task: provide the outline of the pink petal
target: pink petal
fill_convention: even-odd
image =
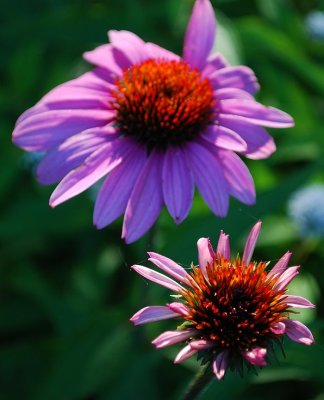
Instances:
[[[310,345],[314,343],[314,339],[312,334],[311,332],[305,325],[298,321],[294,320],[288,320],[284,321],[286,328],[285,334],[292,340],[298,343],[304,344],[309,346]]]
[[[189,344],[192,349],[197,351],[210,349],[215,347],[216,345],[214,341],[202,340],[197,340],[195,341],[191,341],[190,344]]]
[[[188,274],[181,266],[172,260],[166,257],[156,253],[152,252],[148,252],[149,256],[150,256],[149,260],[165,272],[176,279],[183,282],[187,282],[187,278]]]
[[[219,151],[219,157],[223,165],[224,175],[228,185],[229,193],[243,203],[249,205],[255,204],[256,197],[254,181],[248,169],[239,156],[232,152],[228,151]]]
[[[213,154],[200,144],[191,141],[186,148],[187,162],[191,169],[194,177],[195,182],[202,196],[209,207],[217,216],[223,217],[227,214],[229,203],[228,186],[224,176],[221,164],[214,154]]]
[[[284,271],[275,284],[274,283],[273,289],[277,291],[284,290],[299,272],[298,273],[299,266],[292,266],[294,267],[290,267]]]
[[[179,292],[184,290],[184,288],[179,284],[175,281],[168,277],[149,268],[143,266],[137,265],[133,265],[131,268],[133,269],[138,273],[143,276],[147,279],[152,281],[160,285],[170,289],[176,292]]]
[[[230,250],[229,235],[224,234],[223,231],[221,231],[217,247],[216,254],[218,257],[222,257],[226,260],[230,260],[231,257]]]
[[[129,60],[131,65],[143,63],[141,62],[145,61],[148,57],[148,53],[145,47],[145,43],[143,40],[133,33],[128,31],[124,31],[109,30],[108,34],[110,41],[114,48],[115,48],[122,52]]]
[[[186,163],[184,152],[179,148],[173,147],[169,147],[164,156],[163,169],[162,173],[163,191],[164,199],[167,207],[174,220],[177,224],[181,223],[187,216],[191,207],[194,193],[194,184],[191,172]]]
[[[197,350],[192,349],[190,345],[187,345],[178,353],[174,361],[175,364],[180,363],[184,361],[192,356],[197,353]]]
[[[199,266],[205,276],[207,276],[206,272],[206,268],[208,264],[212,265],[214,260],[214,252],[211,244],[209,238],[200,238],[197,243],[198,251],[198,258]]]
[[[213,8],[209,0],[196,0],[190,20],[187,29],[185,37],[183,53],[183,57],[192,67],[196,67],[200,70],[204,67],[208,56],[213,47],[216,31],[216,21]]]
[[[54,207],[63,202],[77,195],[87,189],[104,176],[110,171],[123,161],[124,157],[131,148],[130,142],[124,139],[117,139],[102,146],[85,160],[83,164],[76,169],[71,171],[60,183],[56,188],[50,199],[50,206]]]
[[[122,70],[121,65],[118,65],[114,56],[113,48],[111,44],[105,44],[95,48],[94,50],[85,52],[82,57],[88,62],[99,67],[104,68],[111,72],[116,76],[122,76]]]
[[[292,127],[294,124],[292,117],[286,113],[276,108],[263,106],[263,105],[254,101],[244,101],[233,99],[229,99],[227,100],[223,100],[220,105],[221,107],[221,113],[240,116],[243,117],[248,122],[259,125],[276,128],[285,128]]]
[[[139,325],[158,321],[163,320],[179,317],[179,314],[172,311],[167,307],[163,306],[149,306],[140,310],[130,319],[134,324],[135,325]]]
[[[114,83],[116,78],[114,74],[110,74],[106,68],[97,67],[75,79],[70,81],[70,84],[77,87],[87,88],[95,90],[99,90],[108,93],[116,87]]]
[[[245,152],[247,149],[247,145],[245,141],[237,134],[229,129],[219,125],[215,125],[207,128],[207,130],[201,135],[204,139],[218,147],[234,151],[241,152]]]
[[[243,90],[235,88],[223,88],[215,90],[214,95],[217,100],[236,99],[254,100],[253,96],[247,92]]]
[[[203,78],[204,77],[210,78],[208,77],[217,70],[227,67],[229,64],[222,54],[218,53],[214,53],[208,57],[206,64],[201,73],[202,73]]]
[[[262,222],[258,221],[253,227],[248,236],[245,246],[242,259],[243,264],[247,265],[250,263],[253,253],[258,237],[260,233]]]
[[[185,305],[182,303],[176,302],[174,302],[166,305],[174,312],[183,316],[188,316],[189,314],[189,308]]]
[[[109,174],[101,187],[95,204],[93,221],[97,228],[101,229],[109,224],[125,212],[126,206],[137,179],[146,161],[146,152],[145,148],[134,143],[131,151],[117,167]]]
[[[172,52],[161,47],[153,43],[149,42],[145,43],[145,48],[148,54],[149,58],[151,58],[161,60],[179,61],[180,57]]]
[[[292,295],[288,295],[283,297],[283,302],[289,306],[291,307],[302,308],[313,308],[316,306],[313,304],[308,300],[303,297],[299,296]]]
[[[186,329],[188,330],[167,331],[163,333],[151,342],[157,347],[155,348],[162,348],[175,344],[185,341],[185,340],[196,335],[197,331],[196,331],[192,329]]]
[[[268,278],[272,278],[275,275],[279,275],[283,273],[286,269],[288,267],[289,261],[291,257],[292,253],[288,251],[288,252],[284,254],[269,272],[268,274]]]
[[[266,359],[265,359],[267,352],[267,348],[256,347],[249,351],[242,352],[242,356],[251,364],[256,366],[265,367],[266,365]]]
[[[270,328],[270,329],[274,334],[279,335],[285,333],[286,327],[284,323],[283,322],[279,322],[275,324],[273,324]]]
[[[255,94],[260,88],[254,73],[251,69],[245,66],[239,66],[233,67],[229,66],[216,71],[209,76],[209,80],[215,89],[228,88],[235,88],[240,89],[252,94]]]
[[[158,153],[152,152],[135,184],[126,208],[123,226],[122,236],[128,244],[140,238],[153,224],[159,215],[163,202],[161,178],[162,176],[162,155]]]
[[[224,377],[226,370],[228,367],[228,352],[226,351],[222,351],[224,352],[219,353],[214,359],[212,366],[213,368],[213,372],[218,380],[220,380]]]

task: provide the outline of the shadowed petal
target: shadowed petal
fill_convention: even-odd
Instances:
[[[192,171],[196,185],[203,198],[211,210],[218,216],[222,217],[226,216],[228,210],[229,202],[228,186],[224,176],[222,167],[215,155],[210,152],[204,147],[197,143],[191,142],[186,146],[187,161]]]
[[[270,328],[270,330],[275,334],[279,335],[285,333],[286,327],[284,323],[282,322],[280,322],[273,324]]]
[[[138,311],[138,312],[129,320],[135,324],[133,325],[139,325],[158,321],[163,320],[179,317],[178,313],[172,311],[169,307],[161,306],[148,306]]]
[[[229,64],[222,54],[218,53],[214,53],[208,57],[206,64],[201,73],[203,77],[208,77],[217,70],[229,66]]]
[[[223,88],[215,90],[215,97],[219,100],[233,99],[237,99],[254,100],[253,96],[247,92],[243,90],[235,88]]]
[[[162,173],[163,191],[164,199],[167,207],[174,220],[175,223],[179,224],[185,219],[188,214],[191,207],[194,193],[194,184],[191,172],[186,163],[184,152],[179,148],[169,147],[164,156],[163,169]]]
[[[246,265],[250,263],[253,253],[258,237],[260,233],[262,222],[258,221],[253,227],[248,236],[245,246],[242,258],[242,263]]]
[[[190,345],[187,345],[178,353],[174,361],[175,364],[180,363],[184,361],[189,358],[196,353],[197,353],[197,350],[192,349]]]
[[[169,274],[171,276],[180,281],[185,282],[187,283],[187,279],[188,273],[178,264],[169,258],[153,252],[148,252],[149,256],[150,256],[149,260],[165,272]]]
[[[148,54],[145,47],[145,42],[135,34],[131,32],[123,30],[121,31],[113,30],[109,30],[108,34],[110,41],[113,47],[121,51],[130,62],[130,65],[139,64],[144,61],[148,58]]]
[[[298,321],[294,320],[285,320],[284,322],[286,326],[286,329],[285,334],[292,340],[298,343],[304,344],[306,345],[310,345],[314,343],[314,339],[312,334],[311,332],[305,325]]]
[[[205,276],[207,276],[206,271],[207,264],[208,264],[212,265],[214,258],[214,252],[211,244],[209,238],[200,238],[197,243],[198,251],[198,260],[199,266]]]
[[[218,125],[214,125],[207,128],[207,130],[201,135],[204,139],[218,147],[234,151],[241,152],[245,152],[247,149],[247,144],[238,134],[231,130],[222,126]]]
[[[256,347],[249,351],[244,351],[242,352],[242,356],[251,364],[256,366],[265,367],[266,365],[266,359],[265,359],[267,352],[267,348]]]
[[[159,215],[163,202],[161,179],[162,175],[162,159],[161,154],[152,152],[135,184],[126,208],[122,233],[122,238],[125,238],[126,243],[130,243],[136,240],[144,234],[153,224]]]
[[[229,235],[223,233],[222,229],[221,231],[217,247],[216,254],[218,257],[222,257],[227,260],[230,260],[231,257],[230,250]]]
[[[189,309],[185,304],[178,302],[174,302],[166,305],[173,311],[178,314],[182,314],[180,315],[185,316],[189,315]]]
[[[235,88],[240,89],[252,94],[255,94],[260,88],[254,73],[251,69],[245,66],[241,66],[233,67],[229,66],[216,71],[209,76],[209,79],[212,85],[215,89],[226,88]]]
[[[71,171],[60,183],[56,188],[50,199],[50,206],[54,207],[63,202],[73,197],[87,189],[123,161],[124,157],[131,148],[130,142],[124,139],[117,139],[102,146],[85,160],[83,164],[76,169]]]
[[[269,277],[267,278],[272,278],[273,276],[277,274],[279,275],[281,274],[287,269],[292,253],[288,251],[288,252],[284,254],[269,272],[267,276]]]
[[[106,69],[111,72],[117,76],[122,76],[122,66],[118,64],[117,60],[114,56],[114,49],[111,44],[105,44],[99,46],[92,51],[88,51],[83,54],[83,58],[88,62],[92,64]]]
[[[189,344],[192,349],[197,351],[210,349],[215,347],[216,345],[214,341],[202,340],[195,340],[197,341],[193,341]]]
[[[143,266],[137,265],[133,265],[131,268],[135,270],[138,273],[143,276],[147,279],[152,281],[160,285],[168,288],[174,291],[178,292],[185,289],[182,286],[175,281],[168,277],[149,268]]]
[[[180,57],[172,52],[161,47],[153,43],[148,42],[144,44],[149,57],[150,58],[161,60],[170,60],[179,61]]]
[[[122,214],[123,214],[126,208],[127,204],[135,183],[146,161],[146,152],[144,148],[135,144],[133,144],[132,150],[128,154],[120,165],[119,165],[109,174],[101,187],[96,200],[93,219],[94,224],[100,229],[108,225]]]
[[[294,278],[299,272],[298,273],[299,266],[292,266],[294,267],[289,267],[289,268],[285,270],[279,278],[277,282],[274,284],[273,289],[274,290],[279,291],[285,289],[288,285]]]
[[[182,342],[186,340],[191,337],[195,336],[197,333],[197,331],[193,329],[186,329],[188,330],[168,331],[164,332],[151,342],[157,347],[155,348],[162,348],[175,344]]]
[[[228,366],[228,352],[226,351],[222,351],[224,352],[219,353],[214,359],[212,366],[213,368],[213,372],[218,380],[220,380],[224,377],[226,370]]]
[[[228,183],[229,193],[243,203],[249,205],[255,204],[256,195],[255,191],[255,187],[253,179],[248,169],[239,156],[232,152],[228,151],[219,151],[219,157],[223,165],[224,175]]]
[[[216,21],[213,8],[209,0],[196,0],[190,20],[187,29],[185,37],[183,55],[184,60],[192,67],[195,67],[201,70],[205,65],[208,56],[213,47],[216,31]]]
[[[284,303],[291,307],[302,308],[313,308],[316,306],[313,304],[308,300],[303,297],[294,295],[288,295],[283,298]]]

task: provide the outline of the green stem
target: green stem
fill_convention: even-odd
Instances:
[[[199,398],[202,393],[206,390],[209,385],[211,380],[214,376],[210,365],[209,363],[206,367],[199,371],[190,384],[184,396],[183,400],[194,400]]]

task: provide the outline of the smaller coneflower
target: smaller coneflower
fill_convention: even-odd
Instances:
[[[243,365],[265,367],[269,353],[273,350],[275,342],[281,345],[284,336],[300,344],[311,345],[314,341],[312,334],[308,328],[300,322],[290,318],[289,314],[293,308],[313,308],[313,304],[303,297],[287,294],[287,286],[298,273],[299,266],[287,267],[292,253],[286,252],[270,271],[266,271],[268,263],[251,261],[252,254],[261,228],[261,222],[258,222],[252,229],[247,239],[242,258],[238,256],[231,261],[228,235],[221,232],[216,251],[214,251],[208,238],[198,239],[198,266],[194,266],[188,271],[170,259],[149,251],[150,261],[174,279],[146,267],[138,265],[131,267],[138,273],[148,279],[168,288],[177,293],[177,301],[163,306],[149,306],[138,311],[130,320],[136,325],[173,318],[181,321],[176,330],[164,332],[152,342],[158,349],[178,343],[186,343],[173,362],[179,363],[196,354],[203,363],[209,365],[217,379],[222,379],[228,368],[242,370]]]

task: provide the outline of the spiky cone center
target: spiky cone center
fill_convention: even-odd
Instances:
[[[136,138],[139,142],[144,143],[150,151],[155,147],[164,150],[169,146],[176,146],[193,139],[213,121],[213,107],[215,103],[212,88],[208,79],[202,77],[198,69],[193,69],[186,63],[182,61],[166,61],[150,59],[139,65],[135,65],[124,71],[123,76],[116,80],[116,89],[113,93],[114,100],[112,104],[116,111],[116,123],[122,134]]]
[[[288,307],[284,302],[284,290],[275,291],[274,286],[279,277],[268,278],[265,270],[267,264],[263,262],[256,264],[252,262],[245,266],[238,258],[233,262],[220,258],[215,258],[213,263],[207,265],[205,275],[200,268],[194,266],[189,278],[191,282],[192,288],[183,290],[182,294],[189,309],[189,313],[185,318],[192,326],[200,332],[199,337],[204,340],[213,341],[215,345],[214,352],[219,352],[226,349],[234,356],[238,356],[245,351],[249,351],[257,346],[266,347],[268,342],[275,337],[271,330],[271,326],[286,319],[288,314]]]

